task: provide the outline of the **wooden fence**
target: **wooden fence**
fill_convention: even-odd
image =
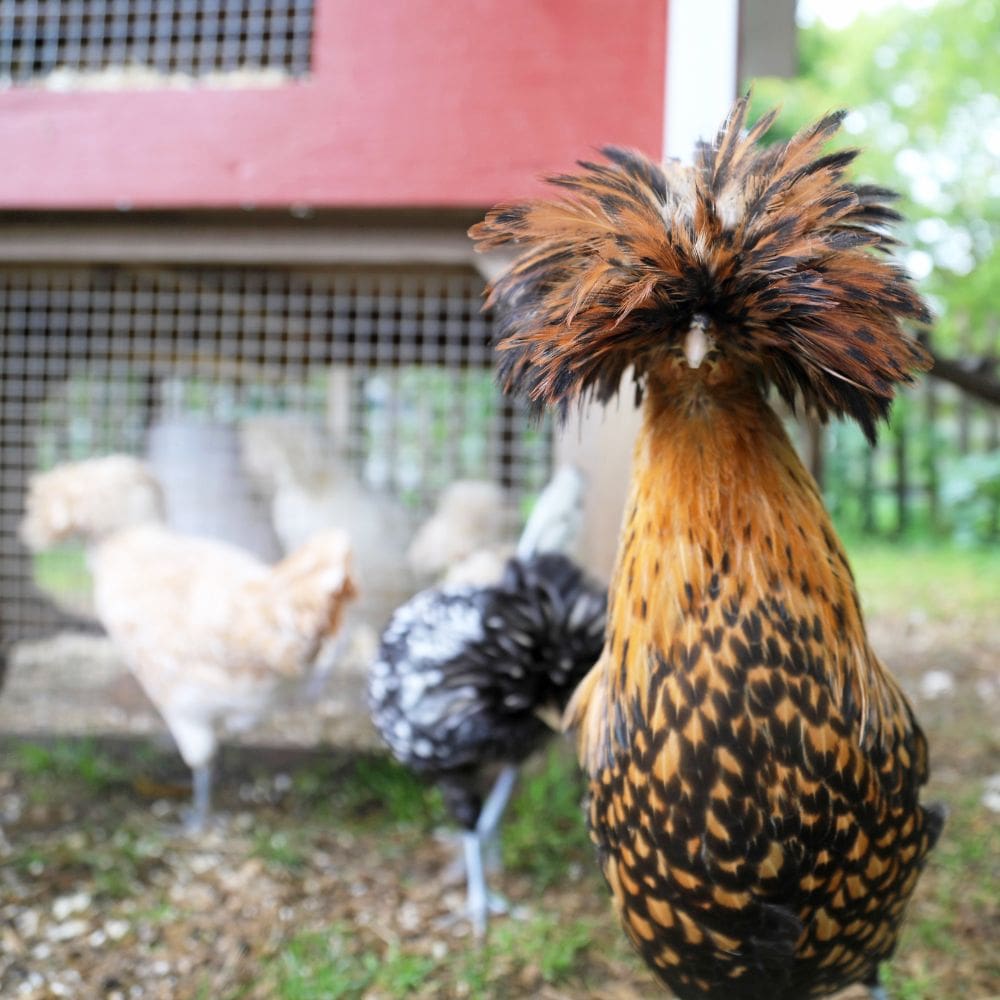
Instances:
[[[820,484],[837,526],[843,533],[889,537],[949,535],[971,543],[1000,541],[1000,408],[940,378],[927,377],[896,399],[889,425],[882,428],[878,444],[872,449],[857,426],[839,421],[823,428],[807,419],[796,428],[797,443]]]

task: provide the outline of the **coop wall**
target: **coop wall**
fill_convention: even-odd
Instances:
[[[416,527],[431,513],[443,488],[457,479],[487,479],[502,487],[504,531],[512,538],[527,506],[549,476],[553,440],[549,426],[532,425],[519,405],[500,398],[491,373],[490,318],[481,312],[482,279],[469,269],[420,267],[136,266],[124,265],[0,267],[0,604],[5,645],[70,627],[96,628],[90,614],[88,574],[83,550],[71,547],[31,556],[17,538],[29,476],[60,463],[118,451],[146,457],[166,487],[169,522],[178,530],[226,539],[271,560],[330,517],[340,520],[359,546],[380,549],[357,553],[370,578],[362,581],[361,618],[377,630],[394,604],[428,580],[407,564],[406,547]]]

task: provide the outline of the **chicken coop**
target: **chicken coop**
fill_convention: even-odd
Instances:
[[[722,71],[697,125],[688,121],[671,74],[683,73],[684,39],[700,29],[693,5],[646,0],[618,9],[597,0],[572,5],[486,2],[471,19],[465,5],[344,0],[41,3],[7,0],[0,4],[0,134],[7,152],[0,188],[0,631],[5,657],[29,641],[100,631],[92,616],[85,551],[72,545],[31,555],[18,536],[30,476],[75,459],[121,452],[144,458],[163,487],[170,528],[227,540],[273,562],[315,528],[335,522],[352,534],[361,572],[358,617],[374,635],[394,605],[439,572],[407,556],[414,534],[456,480],[493,485],[492,534],[483,544],[513,539],[533,498],[562,459],[600,470],[587,497],[590,523],[615,524],[620,508],[631,414],[605,419],[596,438],[529,421],[523,405],[503,398],[493,381],[490,315],[481,311],[484,286],[497,261],[475,258],[464,232],[486,206],[537,191],[540,177],[607,141],[652,150],[690,145],[685,131],[714,120],[735,86],[737,60],[788,59],[791,52],[791,4],[723,5],[734,16],[720,53]],[[609,561],[614,529],[594,541],[589,560],[600,571]],[[26,727],[40,719],[9,710]]]

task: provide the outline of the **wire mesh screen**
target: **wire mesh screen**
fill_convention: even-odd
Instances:
[[[307,272],[277,269],[41,269],[0,270],[0,591],[5,641],[40,634],[72,615],[88,616],[87,573],[83,550],[65,548],[30,556],[17,539],[29,474],[72,460],[122,451],[146,458],[164,488],[171,528],[229,540],[270,560],[291,549],[309,532],[338,523],[349,531],[373,577],[364,585],[370,615],[379,617],[420,580],[408,578],[406,552],[414,530],[434,509],[446,487],[458,479],[487,480],[503,500],[496,513],[511,538],[530,499],[545,483],[551,468],[552,435],[548,425],[531,425],[520,406],[501,397],[493,384],[489,317],[480,313],[482,281],[468,273]]]
[[[182,74],[195,77],[246,70],[277,70],[294,77],[305,76],[310,68],[314,0],[284,0],[276,3],[269,0],[0,0],[0,78],[20,84],[61,71],[82,74],[96,74],[113,69],[149,70],[162,75]]]

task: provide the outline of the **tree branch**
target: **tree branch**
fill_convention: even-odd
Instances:
[[[980,400],[1000,407],[1000,381],[995,374],[995,362],[987,358],[975,358],[964,362],[942,357],[932,350],[933,366],[929,374],[933,377],[952,384]]]

